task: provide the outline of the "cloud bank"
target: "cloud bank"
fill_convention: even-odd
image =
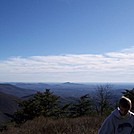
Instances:
[[[64,81],[83,82],[134,82],[134,47],[130,48],[115,52],[110,52],[103,54],[81,54],[77,55],[73,54],[62,55],[42,56],[34,56],[23,58],[25,57],[12,57],[6,60],[0,61],[0,81],[11,81],[15,82],[19,81],[32,82],[38,81],[43,82],[60,82]]]

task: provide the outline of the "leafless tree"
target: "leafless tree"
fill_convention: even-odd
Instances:
[[[111,92],[112,86],[109,84],[104,84],[106,85],[101,85],[97,86],[94,97],[94,104],[96,112],[100,115],[102,115],[107,111],[110,109],[111,103],[110,105],[112,96],[112,90]]]

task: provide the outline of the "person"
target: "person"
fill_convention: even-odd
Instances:
[[[98,132],[98,134],[134,134],[134,113],[130,111],[132,106],[131,100],[128,98],[124,96],[122,96],[119,101],[119,106],[105,119],[100,128]]]

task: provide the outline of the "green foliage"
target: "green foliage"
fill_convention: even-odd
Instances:
[[[19,107],[20,107],[18,111],[14,113],[14,121],[18,124],[23,123],[28,120],[30,120],[41,115],[45,116],[46,117],[53,117],[57,118],[66,117],[77,117],[82,116],[89,115],[91,111],[91,100],[88,94],[85,95],[80,97],[77,101],[77,103],[73,104],[60,105],[59,96],[53,95],[52,91],[51,93],[50,90],[51,89],[46,89],[46,91],[44,93],[40,92],[38,92],[31,98],[30,99],[18,102]]]
[[[47,116],[45,117],[54,116],[59,116],[60,112],[59,101],[58,102],[59,98],[59,97],[55,95],[54,96],[52,92],[50,92],[50,89],[45,89],[47,90],[43,93],[41,92],[37,92],[33,97],[33,98],[26,100],[22,101],[18,103],[20,108],[17,112],[14,113],[14,121],[17,123],[22,123],[26,121],[34,118],[40,115]]]
[[[106,85],[107,86],[99,86],[97,91],[96,92],[96,97],[94,100],[94,104],[93,102],[93,98],[90,97],[89,94],[82,96],[75,101],[71,103],[67,104],[61,104],[60,100],[59,102],[60,97],[53,94],[54,93],[49,91],[51,90],[47,88],[45,92],[38,92],[32,97],[26,100],[25,100],[18,102],[19,108],[14,114],[14,121],[18,124],[24,123],[24,122],[28,120],[32,120],[34,118],[39,116],[50,117],[58,118],[69,117],[74,117],[87,116],[92,114],[96,112],[93,111],[96,111],[101,114],[108,113],[111,111],[110,106],[109,100],[111,99],[111,92],[109,91],[110,87]]]
[[[46,92],[43,93],[39,92],[36,94],[35,93],[34,99],[36,103],[36,106],[38,109],[39,114],[46,116],[56,116],[59,110],[58,101],[59,97],[55,95],[53,95],[52,91],[51,93],[49,89],[46,89]]]
[[[27,100],[21,101],[18,103],[20,108],[21,109],[17,110],[18,111],[14,113],[14,119],[16,123],[21,123],[26,121],[27,120],[33,119],[35,116],[39,115],[37,111],[37,108],[33,99],[31,99]]]
[[[73,104],[70,109],[70,114],[71,112],[70,116],[76,117],[88,115],[91,113],[92,109],[91,100],[88,94],[87,94],[83,96],[82,96],[78,99],[76,104]]]

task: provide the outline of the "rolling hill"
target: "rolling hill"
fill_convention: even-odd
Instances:
[[[2,125],[2,124],[7,122],[8,120],[9,122],[13,114],[17,109],[18,108],[17,101],[17,100],[21,99],[17,97],[12,95],[7,94],[0,92],[0,125]]]
[[[33,94],[37,92],[37,91],[34,90],[21,88],[11,84],[0,84],[0,92],[1,92],[12,95],[19,97],[27,96]]]

